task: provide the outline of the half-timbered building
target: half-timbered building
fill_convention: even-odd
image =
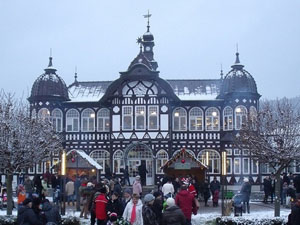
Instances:
[[[213,176],[221,177],[221,151],[227,151],[227,184],[236,184],[244,177],[252,176],[255,182],[259,182],[260,168],[257,161],[252,157],[247,149],[241,151],[233,147],[233,138],[249,116],[256,116],[260,96],[257,91],[256,82],[250,73],[245,70],[239,59],[239,53],[236,53],[235,60],[228,73],[224,76],[222,71],[219,79],[162,79],[172,76],[164,71],[158,72],[158,64],[154,58],[154,38],[148,26],[145,34],[139,39],[140,47],[138,54],[129,65],[128,69],[120,74],[119,78],[113,81],[79,81],[76,73],[74,82],[68,86],[58,74],[52,63],[52,57],[50,57],[49,65],[41,76],[34,82],[29,99],[32,116],[47,118],[51,121],[55,129],[63,134],[65,151],[82,150],[101,165],[103,175],[109,167],[115,174],[120,175],[123,167],[128,164],[131,180],[138,174],[137,168],[143,160],[148,168],[147,184],[156,184],[163,175],[161,168],[176,152],[184,148],[197,159],[209,167],[207,175],[211,180]],[[52,160],[29,170],[28,173],[42,173],[56,163],[58,157],[54,156]]]

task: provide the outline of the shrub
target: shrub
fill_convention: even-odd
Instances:
[[[285,225],[287,224],[285,219],[283,218],[262,219],[252,218],[248,218],[238,217],[234,218],[228,217],[220,217],[216,218],[216,224],[219,225]]]
[[[19,225],[17,224],[17,220],[16,216],[0,216],[0,225]],[[67,218],[62,218],[62,220],[61,225],[80,225],[80,221],[79,218],[75,217],[65,217]]]

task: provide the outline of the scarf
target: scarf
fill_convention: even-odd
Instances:
[[[132,209],[130,223],[133,224],[135,222],[136,218],[136,204],[134,204]]]

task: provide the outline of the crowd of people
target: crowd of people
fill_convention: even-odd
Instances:
[[[187,176],[189,177],[171,179],[167,177],[163,178],[157,188],[149,193],[143,192],[143,179],[138,174],[132,184],[124,186],[125,183],[130,184],[129,179],[124,183],[118,178],[112,175],[108,178],[102,177],[98,183],[96,177],[79,176],[75,176],[68,178],[63,189],[64,197],[68,205],[73,206],[79,201],[80,211],[80,217],[90,220],[90,224],[105,225],[117,224],[128,225],[167,225],[172,224],[181,225],[187,225],[191,224],[191,218],[192,214],[197,214],[199,207],[199,199],[203,200],[205,207],[210,206],[208,201],[211,197],[213,207],[218,207],[219,197],[221,185],[215,176],[211,182],[206,179],[200,185],[195,177]],[[58,224],[61,219],[58,206],[61,202],[61,181],[59,176],[55,175],[49,177],[45,176],[36,176],[32,181],[28,175],[24,178],[23,182],[19,184],[17,189],[18,203],[18,222],[21,223],[38,225],[47,223]],[[289,198],[294,200],[290,219],[300,221],[296,214],[300,212],[300,191],[300,175],[296,176],[284,174],[281,178],[281,198],[282,204],[287,204]],[[239,192],[240,198],[244,212],[250,213],[250,204],[251,186],[254,182],[253,179],[244,178]],[[275,177],[272,175],[264,179],[263,186],[265,194],[264,202],[272,202],[275,189]],[[49,195],[48,190],[50,187],[53,191],[53,204],[45,197]]]

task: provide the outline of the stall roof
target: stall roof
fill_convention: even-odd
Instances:
[[[95,167],[95,168],[99,170],[102,169],[103,169],[101,165],[100,165],[92,158],[83,151],[84,150],[72,150],[71,152],[70,150],[67,154],[67,155],[71,153],[72,151],[74,151],[79,154],[82,158],[86,159],[88,163]]]
[[[169,166],[176,162],[176,160],[180,158],[181,157],[186,157],[190,158],[199,165],[199,167],[207,169],[209,168],[200,161],[193,155],[187,151],[185,150],[187,149],[183,148],[169,160],[161,167],[161,169],[165,169],[169,167],[171,167]]]

